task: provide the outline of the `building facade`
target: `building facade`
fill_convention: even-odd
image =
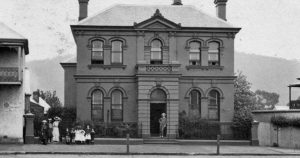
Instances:
[[[136,5],[116,5],[94,16],[87,17],[88,0],[79,0],[80,11],[78,24],[70,26],[77,46],[77,56],[76,60],[60,63],[65,71],[65,106],[73,106],[77,108],[77,117],[82,120],[92,120],[96,122],[138,122],[143,137],[148,137],[158,134],[158,120],[163,112],[167,114],[167,136],[171,138],[176,137],[178,127],[179,113],[185,113],[189,116],[198,117],[212,121],[231,122],[233,117],[234,109],[234,38],[241,28],[234,27],[226,22],[226,0],[215,0],[218,17],[212,17],[192,6],[182,5],[181,1],[174,1],[173,5],[140,6]]]
[[[29,54],[28,47],[28,40],[8,27],[4,24],[0,22],[0,120],[1,118],[0,127],[0,143],[10,142],[19,143],[23,143],[23,132],[24,120],[23,116],[25,112],[25,88],[24,84],[25,60],[25,55]]]

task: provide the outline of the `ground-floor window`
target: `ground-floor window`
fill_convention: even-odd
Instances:
[[[123,96],[122,92],[118,90],[114,90],[112,93],[111,102],[112,103],[111,106],[111,120],[114,121],[122,121],[123,119]]]
[[[209,100],[208,109],[208,115],[209,119],[214,120],[219,120],[220,114],[220,94],[219,92],[215,90],[211,90],[209,93],[208,100]]]
[[[91,113],[92,117],[91,115],[93,121],[103,121],[103,111],[104,113],[103,108],[103,93],[99,90],[94,90],[92,93],[92,98]]]
[[[201,96],[200,92],[196,90],[192,90],[190,93],[190,115],[192,116],[196,116],[201,117]]]

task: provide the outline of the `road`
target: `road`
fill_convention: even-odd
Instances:
[[[150,155],[0,155],[0,158],[141,158],[139,157],[146,158],[154,158],[152,157],[159,158],[174,158],[172,157],[179,158],[184,158],[188,157],[199,158],[205,158],[209,157],[218,158],[257,158],[261,157],[266,158],[295,158],[299,156],[280,156],[282,155],[276,156],[185,156],[173,156],[175,155],[170,156],[166,156]]]

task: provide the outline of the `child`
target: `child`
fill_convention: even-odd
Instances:
[[[167,120],[165,116],[167,115],[164,113],[162,113],[162,117],[159,119],[160,127],[160,137],[163,138],[164,136],[164,129],[165,129],[167,124]]]
[[[91,136],[91,144],[94,144],[94,140],[95,132],[93,128],[92,127]]]
[[[89,125],[87,125],[85,132],[85,138],[86,144],[90,144],[91,138],[92,129],[91,129]]]
[[[66,128],[66,144],[70,144],[71,143],[71,139],[70,135],[71,135],[68,128]]]
[[[47,121],[45,120],[43,120],[42,123],[40,137],[40,141],[41,139],[42,144],[47,145],[48,133],[47,135],[48,130]]]
[[[74,144],[75,142],[75,132],[74,128],[71,128],[70,135],[70,140],[71,144]]]

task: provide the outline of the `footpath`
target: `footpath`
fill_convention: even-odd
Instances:
[[[54,144],[43,145],[37,144],[28,145],[18,144],[0,144],[0,155],[6,155],[29,154],[68,154],[72,155],[76,154],[91,155],[127,155],[126,151],[127,151],[126,145],[76,145]],[[216,146],[202,145],[177,145],[145,144],[139,145],[130,145],[129,151],[131,155],[216,155],[217,150]],[[289,156],[291,155],[296,156],[300,156],[300,149],[286,149],[274,147],[243,146],[220,146],[220,155],[242,155],[265,156]]]

